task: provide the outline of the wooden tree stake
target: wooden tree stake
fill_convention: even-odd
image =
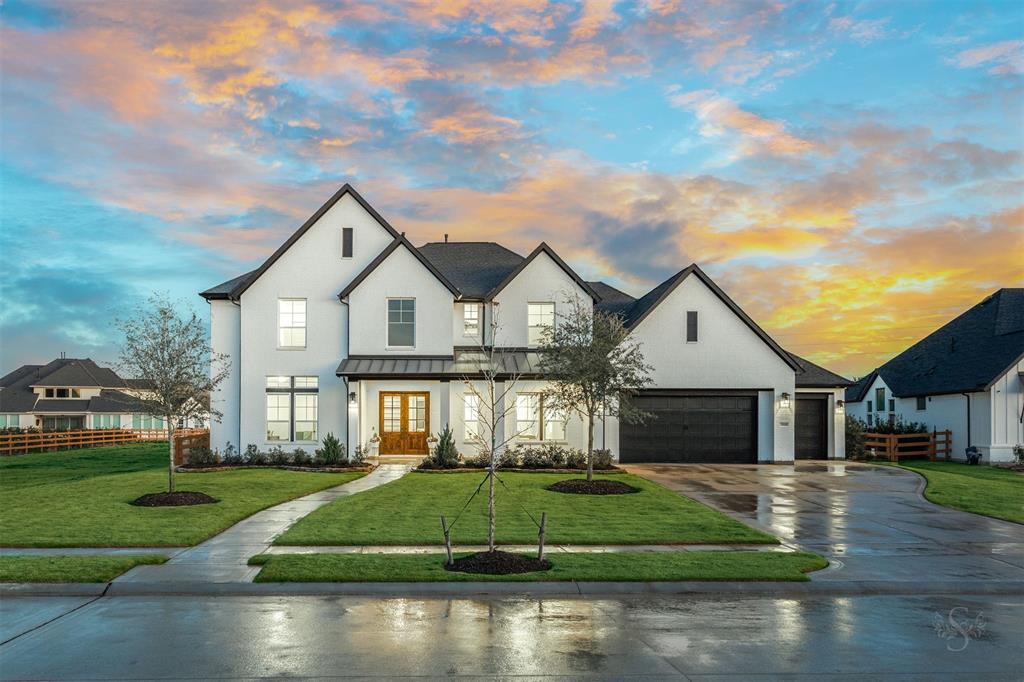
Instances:
[[[445,516],[441,514],[440,518],[444,536],[445,546],[447,557],[447,565],[453,565],[453,556],[450,538],[450,529],[447,524]]]
[[[543,561],[544,557],[545,529],[546,531],[546,512],[542,512],[539,534],[539,543],[538,560]]]

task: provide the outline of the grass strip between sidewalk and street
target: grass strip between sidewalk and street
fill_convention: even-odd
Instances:
[[[444,555],[350,554],[262,554],[250,559],[249,564],[264,567],[255,578],[256,582],[543,582],[573,581],[584,582],[607,581],[642,582],[667,581],[778,581],[797,582],[809,580],[805,573],[826,568],[828,561],[815,554],[794,552],[699,551],[691,552],[663,552],[551,553],[545,557],[553,563],[551,570],[513,575],[493,575],[452,572],[443,569]]]
[[[11,547],[87,547],[180,546],[196,544],[263,509],[317,491],[346,483],[362,476],[364,472],[302,472],[273,469],[246,469],[199,473],[177,473],[177,490],[203,492],[217,499],[217,503],[176,507],[135,507],[130,502],[145,494],[167,490],[167,445],[164,441],[120,446],[0,457],[0,545]]]
[[[136,566],[148,564],[163,564],[168,558],[160,555],[122,555],[110,556],[88,555],[61,555],[57,556],[0,556],[0,583],[100,583],[107,582]]]
[[[954,462],[904,461],[897,466],[922,474],[928,482],[924,494],[925,498],[933,503],[969,512],[1024,524],[1024,475],[1007,469],[981,465],[975,466]]]
[[[776,538],[737,521],[720,512],[636,475],[595,476],[623,482],[640,490],[635,493],[615,495],[566,494],[547,490],[548,486],[562,480],[580,478],[580,474],[498,472],[508,488],[496,486],[497,541],[506,544],[533,544],[539,532],[534,520],[547,513],[547,543],[552,544],[777,544]],[[451,542],[468,546],[487,543],[487,492],[486,487],[461,511],[486,475],[484,471],[461,473],[412,473],[390,483],[356,495],[340,498],[303,518],[274,541],[279,545],[441,545],[443,540],[439,516],[445,514],[449,523],[454,523]]]

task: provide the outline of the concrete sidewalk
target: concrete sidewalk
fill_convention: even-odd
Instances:
[[[179,582],[197,583],[250,582],[260,568],[247,566],[248,559],[267,550],[275,538],[299,520],[319,508],[339,498],[368,490],[400,478],[411,470],[412,465],[400,464],[383,464],[367,475],[349,483],[283,503],[252,515],[203,543],[174,554],[167,563],[160,565],[137,566],[114,580],[115,584],[137,582],[151,583],[164,582],[174,583]]]

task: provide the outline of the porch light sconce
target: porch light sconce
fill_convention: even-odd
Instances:
[[[835,404],[835,413],[841,414],[844,410],[845,402],[842,400],[837,400]]]
[[[780,397],[780,407],[787,410],[790,406],[790,394],[787,392],[783,392]]]
[[[350,392],[348,395],[349,402],[350,406],[355,406],[357,403],[357,396],[355,392]]]

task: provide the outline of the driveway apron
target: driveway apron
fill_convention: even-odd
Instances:
[[[275,538],[302,518],[324,505],[342,497],[371,489],[397,479],[412,470],[412,464],[383,464],[367,475],[354,481],[280,504],[252,515],[210,539],[176,554],[166,564],[141,566],[134,568],[118,578],[114,582],[250,582],[261,568],[246,565],[249,558],[268,549]]]
[[[810,575],[813,581],[842,580],[931,581],[1024,580],[1024,525],[1003,521],[932,504],[923,498],[924,478],[899,468],[847,462],[804,462],[792,464],[738,465],[626,465],[628,470],[717,509],[745,523],[775,535],[785,544],[822,554],[832,562],[831,568]]]

